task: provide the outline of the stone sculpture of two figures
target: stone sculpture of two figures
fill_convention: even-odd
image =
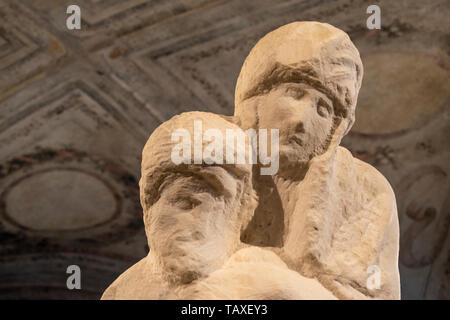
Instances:
[[[143,150],[140,186],[140,198],[144,213],[144,224],[150,250],[148,255],[121,275],[104,293],[102,299],[400,299],[398,264],[399,227],[394,193],[386,179],[373,167],[353,157],[347,149],[339,146],[341,139],[350,130],[355,118],[355,108],[363,74],[363,66],[358,52],[346,33],[328,24],[315,22],[296,22],[281,27],[263,37],[254,47],[244,63],[236,85],[234,117],[229,117],[203,112],[188,112],[176,116],[161,125],[152,133]],[[244,131],[258,134],[253,136],[248,134],[244,146],[227,149],[230,144],[229,134]],[[267,174],[269,164],[261,157],[255,161],[259,149],[268,148],[266,156],[277,154],[275,170]],[[192,138],[188,151],[180,147],[180,141],[187,136]]]

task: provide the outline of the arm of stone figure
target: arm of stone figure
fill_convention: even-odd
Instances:
[[[189,299],[267,299],[315,300],[334,300],[337,298],[321,285],[317,280],[304,277],[294,271],[289,269],[285,263],[274,253],[268,250],[257,247],[249,247],[237,251],[226,263],[222,268],[210,274],[207,278],[197,282],[179,294]]]
[[[364,163],[364,170],[373,172],[373,188],[371,191],[377,195],[359,215],[363,216],[369,213],[369,221],[366,231],[363,235],[359,249],[367,255],[360,258],[366,258],[368,266],[365,271],[366,279],[365,284],[369,291],[369,298],[394,299],[400,299],[400,280],[398,267],[399,245],[399,223],[395,195],[389,183],[383,175],[374,168],[368,164]],[[379,287],[376,279],[379,275]]]
[[[374,167],[355,159],[360,172],[364,172],[366,183],[362,183],[364,193],[370,200],[358,211],[347,218],[335,231],[332,247],[333,253],[327,263],[326,267],[334,276],[322,276],[322,280],[331,285],[338,298],[351,299],[400,299],[400,284],[398,266],[399,236],[399,229],[396,202],[394,192],[386,179]]]
[[[337,147],[335,152],[330,151],[312,160],[309,172],[299,192],[302,196],[297,203],[293,214],[290,218],[288,231],[283,248],[283,259],[293,268],[308,276],[316,278],[339,299],[399,299],[400,289],[398,266],[399,229],[395,195],[390,185],[383,175],[370,165],[355,158],[345,148]],[[373,281],[372,272],[379,269],[381,276],[380,289],[368,289],[368,281]],[[337,145],[337,141],[332,142]]]

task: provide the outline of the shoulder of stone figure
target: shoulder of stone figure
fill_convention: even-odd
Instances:
[[[384,228],[387,230],[381,229],[377,230],[382,235],[390,240],[398,246],[398,215],[395,194],[388,180],[375,168],[369,164],[356,158],[345,148],[339,146],[336,159],[342,175],[348,178],[353,185],[348,191],[353,192],[358,196],[358,199],[361,203],[359,210],[353,206],[353,208],[363,218],[373,223],[372,228],[376,223],[379,228]],[[347,205],[354,205],[350,201]]]
[[[142,277],[141,272],[140,273],[142,267],[145,263],[145,257],[129,268],[124,272],[106,289],[101,298],[101,300],[114,300],[127,299],[123,296],[123,292],[126,291],[126,287],[128,287],[130,283],[134,283],[138,279]]]
[[[139,300],[143,299],[147,300],[154,299],[176,299],[161,282],[156,279],[149,270],[148,264],[147,264],[149,257],[147,256],[129,268],[118,277],[105,291],[100,300]]]
[[[366,192],[370,193],[372,195],[381,194],[385,194],[389,196],[395,203],[395,195],[393,190],[390,184],[383,174],[379,172],[376,168],[369,164],[353,156],[349,150],[344,147],[339,146],[337,152],[336,160],[339,162],[340,166],[352,171],[355,175],[355,179],[359,186],[364,188]]]
[[[373,235],[370,235],[366,232],[364,236],[365,244],[361,249],[368,244],[372,244],[373,248],[367,252],[368,257],[375,253],[378,257],[374,259],[383,274],[384,284],[381,289],[374,293],[373,298],[382,297],[385,299],[396,299],[400,298],[399,276],[398,266],[399,232],[398,216],[395,195],[393,190],[390,184],[384,176],[375,168],[369,164],[356,158],[344,147],[338,147],[337,160],[341,166],[346,166],[346,173],[352,172],[355,185],[355,190],[361,194],[364,200],[362,208],[356,212],[355,222],[362,221],[368,223]]]

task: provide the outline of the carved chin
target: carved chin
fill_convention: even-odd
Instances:
[[[299,140],[294,137],[290,139],[288,143],[281,145],[279,150],[280,156],[280,163],[284,162],[293,165],[304,165],[308,164],[311,159],[324,153],[328,149],[329,143],[330,138],[331,140],[331,135],[322,145],[314,146],[310,145],[308,141]]]
[[[173,240],[171,244],[165,242],[164,247],[159,249],[158,259],[163,271],[163,276],[169,283],[176,284],[187,284],[200,278],[203,276],[208,274],[211,270],[209,270],[214,263],[210,259],[207,254],[202,254],[199,250],[201,247],[198,242],[194,244]]]
[[[185,266],[179,264],[183,264],[183,259],[178,259],[176,263],[179,265],[174,265],[170,264],[165,266],[164,276],[169,283],[178,284],[188,284],[202,277],[202,273],[200,272],[198,267],[194,266],[188,266],[186,269]]]

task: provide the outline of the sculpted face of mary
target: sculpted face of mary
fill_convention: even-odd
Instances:
[[[354,112],[363,72],[362,64],[358,51],[345,32],[327,24],[314,22],[296,22],[281,27],[264,36],[254,47],[245,61],[237,81],[235,99],[235,114],[240,120],[244,129],[251,127],[256,128],[278,129],[280,134],[280,165],[303,166],[314,157],[326,151],[338,125],[344,127],[343,133],[348,132],[354,120]]]

